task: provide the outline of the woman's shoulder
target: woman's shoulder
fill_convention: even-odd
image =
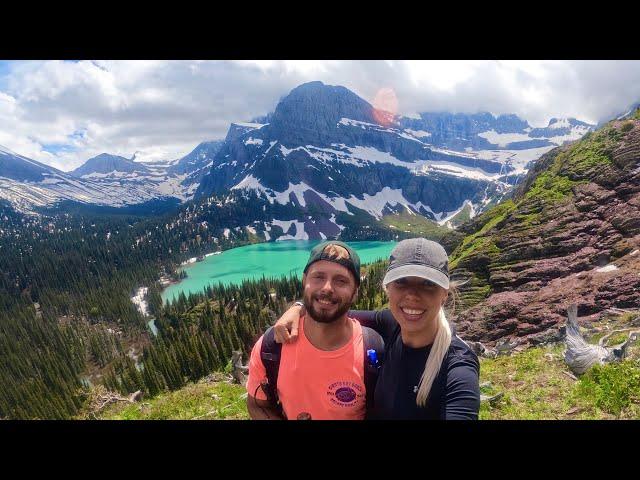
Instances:
[[[466,342],[456,335],[453,335],[448,353],[450,368],[454,366],[458,366],[462,364],[466,364],[479,370],[479,361],[477,356]]]

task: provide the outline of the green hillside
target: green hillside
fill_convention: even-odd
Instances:
[[[99,414],[96,418],[108,420],[217,420],[225,419],[229,420],[248,419],[249,417],[246,409],[245,390],[241,385],[231,384],[223,380],[212,380],[208,377],[196,383],[191,383],[177,391],[164,393],[150,399],[135,403],[118,402]],[[86,418],[90,416],[86,411],[81,418]]]

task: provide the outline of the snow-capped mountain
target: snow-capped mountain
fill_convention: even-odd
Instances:
[[[337,213],[352,215],[360,209],[377,219],[400,209],[419,214],[443,224],[467,204],[472,212],[480,212],[489,203],[505,194],[516,180],[527,171],[526,164],[566,140],[578,138],[591,127],[575,120],[552,120],[547,128],[537,131],[515,116],[422,114],[416,118],[396,117],[376,109],[348,89],[312,82],[297,87],[279,103],[267,124],[240,124],[232,126],[223,146],[215,157],[209,174],[204,177],[196,193],[196,198],[238,189],[253,189],[264,193],[269,202],[297,206],[305,215],[296,231],[317,230],[318,219],[330,220],[334,225],[318,232],[315,238],[333,234],[341,225],[336,220]]]
[[[78,168],[70,172],[64,172],[18,154],[0,145],[0,197],[8,200],[19,210],[26,213],[32,213],[41,207],[50,207],[66,200],[79,203],[113,207],[121,207],[140,204],[155,200],[175,198],[182,202],[191,199],[203,175],[208,171],[213,157],[222,141],[202,142],[186,156],[176,161],[164,162],[141,162],[115,155],[104,153],[90,159]]]
[[[66,200],[87,204],[104,205],[119,207],[141,203],[158,198],[157,194],[151,193],[145,188],[139,188],[134,185],[118,186],[102,182],[98,182],[88,178],[79,178],[18,154],[0,145],[0,198],[8,200],[16,209],[28,213],[34,212],[38,207],[48,207]]]
[[[168,197],[173,197],[183,201],[191,197],[181,184],[188,175],[189,170],[185,169],[184,173],[179,174],[170,172],[175,162],[143,162],[135,161],[135,156],[131,159],[104,153],[90,159],[70,174],[81,179],[90,181],[114,192],[125,191],[132,189],[143,193],[144,201],[153,200]]]
[[[580,138],[589,131],[593,130],[596,126],[573,118],[561,119],[552,118],[545,128],[533,128],[527,122],[514,115],[502,115],[495,117],[490,113],[484,112],[475,114],[423,113],[400,117],[399,122],[407,133],[420,138],[425,142],[437,147],[472,153],[474,157],[509,163],[519,175],[526,172],[530,162],[555,147]]]
[[[50,206],[64,200],[119,207],[161,199],[173,198],[184,201],[248,189],[259,191],[266,203],[286,207],[287,218],[275,218],[263,228],[280,227],[291,238],[321,238],[341,232],[345,218],[365,215],[373,223],[394,212],[407,211],[444,224],[464,208],[472,216],[506,193],[527,171],[531,161],[563,142],[578,139],[594,126],[572,119],[552,119],[546,128],[534,128],[515,115],[428,113],[398,116],[374,109],[370,104],[346,88],[311,81],[294,89],[280,101],[274,112],[246,123],[232,123],[224,140],[203,142],[181,159],[165,162],[142,162],[135,155],[130,159],[105,153],[91,159],[71,173],[65,173],[9,151],[0,154],[0,198],[6,198],[25,212],[40,206]]]

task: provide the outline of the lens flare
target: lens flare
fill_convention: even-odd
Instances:
[[[377,122],[382,125],[387,126],[393,123],[394,118],[398,111],[398,99],[393,89],[388,87],[379,89],[374,98],[372,104],[374,108],[373,115]]]

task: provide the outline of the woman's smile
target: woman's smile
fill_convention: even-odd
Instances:
[[[425,309],[421,309],[404,307],[399,307],[402,312],[405,318],[409,321],[416,321],[420,320],[426,311]]]

